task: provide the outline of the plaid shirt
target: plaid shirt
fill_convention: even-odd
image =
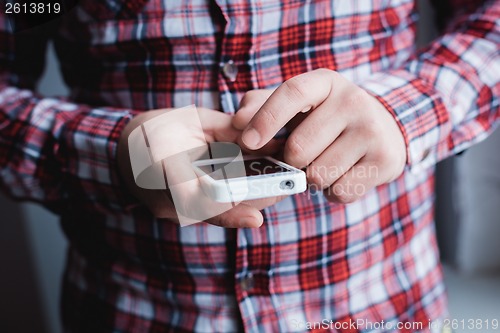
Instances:
[[[71,244],[65,276],[62,310],[65,327],[71,332],[249,332],[300,331],[381,332],[372,325],[350,326],[351,321],[423,323],[425,332],[429,321],[447,317],[446,300],[433,221],[434,164],[484,139],[498,123],[500,94],[500,1],[453,0],[450,8],[438,3],[449,22],[442,36],[420,51],[414,49],[417,17],[416,4],[411,0],[377,1],[298,1],[199,0],[189,1],[141,0],[81,0],[76,8],[46,27],[14,34],[12,22],[0,15],[0,184],[12,197],[37,201],[61,215],[63,228]],[[165,219],[155,219],[121,186],[115,159],[117,142],[122,129],[133,116],[146,110],[195,104],[233,114],[245,91],[275,87],[292,76],[322,67],[336,70],[380,99],[396,119],[404,135],[408,150],[407,170],[396,180],[372,190],[358,202],[346,205],[330,203],[319,193],[300,193],[266,209],[264,225],[258,229],[224,229],[203,223],[183,228]],[[70,92],[70,98],[43,98],[32,91],[42,69],[46,40],[53,39]],[[421,331],[415,327],[396,331]],[[232,71],[223,70],[233,61]]]

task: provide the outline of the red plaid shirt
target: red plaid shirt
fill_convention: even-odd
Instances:
[[[37,201],[61,215],[63,228],[71,243],[62,304],[64,325],[71,332],[210,332],[237,331],[256,332],[322,330],[345,332],[382,332],[370,323],[422,323],[425,328],[392,329],[387,331],[427,331],[427,321],[446,317],[446,299],[433,223],[434,165],[440,160],[461,151],[486,137],[498,123],[500,87],[500,1],[450,0],[451,10],[439,3],[449,20],[445,33],[420,52],[414,49],[417,14],[413,0],[375,1],[288,1],[206,0],[184,1],[150,0],[81,0],[76,8],[46,28],[13,33],[13,23],[0,16],[0,185],[14,197]],[[275,87],[290,77],[321,67],[336,70],[380,99],[400,124],[408,149],[407,169],[396,181],[373,189],[360,201],[346,205],[330,203],[319,193],[305,193],[291,197],[265,210],[265,223],[260,229],[223,229],[203,223],[183,228],[165,219],[154,219],[145,208],[136,204],[120,183],[115,160],[117,141],[124,126],[135,114],[153,109],[193,104],[234,113],[243,94],[248,90]],[[32,90],[42,68],[46,40],[54,42],[71,95],[68,99],[39,97]],[[229,75],[222,68],[231,60],[238,70]],[[348,325],[355,320],[365,320],[365,325]]]

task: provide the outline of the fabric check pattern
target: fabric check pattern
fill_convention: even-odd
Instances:
[[[446,31],[425,49],[415,50],[417,11],[415,0],[375,1],[177,0],[81,0],[73,10],[42,28],[13,33],[16,23],[0,15],[0,185],[14,198],[36,201],[62,216],[62,226],[71,244],[65,276],[62,304],[63,321],[67,332],[280,332],[307,331],[306,324],[328,320],[344,324],[352,321],[422,323],[424,328],[406,328],[399,332],[428,331],[427,322],[447,317],[447,304],[434,228],[433,211],[434,164],[484,139],[498,125],[500,92],[500,1],[438,1],[438,13],[447,14]],[[408,146],[407,168],[398,180],[370,191],[361,201],[346,205],[329,203],[320,193],[308,192],[293,196],[265,210],[265,224],[257,230],[226,230],[203,223],[182,228],[167,220],[153,218],[121,185],[116,164],[116,148],[121,131],[134,115],[153,109],[197,105],[234,114],[245,91],[275,87],[293,76],[318,68],[334,69],[376,96],[396,118]],[[41,97],[32,91],[42,71],[47,40],[53,40],[70,93],[69,98]],[[377,332],[369,327],[346,326],[338,332]],[[313,331],[328,330],[317,326]]]

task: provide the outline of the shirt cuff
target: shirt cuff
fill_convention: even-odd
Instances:
[[[63,128],[64,146],[59,149],[58,156],[62,159],[63,171],[70,202],[77,200],[78,205],[105,212],[124,212],[139,204],[138,200],[131,194],[121,177],[119,170],[117,158],[117,149],[121,133],[130,120],[140,112],[128,110],[119,110],[111,108],[94,108],[82,113],[82,115],[65,123]]]
[[[378,99],[394,117],[404,137],[407,149],[407,167],[411,172],[418,173],[427,168],[434,166],[438,161],[447,156],[449,149],[447,145],[447,138],[451,130],[451,126],[449,114],[439,94],[431,85],[404,69],[396,69],[386,72],[376,73],[367,80],[359,83],[359,86]]]

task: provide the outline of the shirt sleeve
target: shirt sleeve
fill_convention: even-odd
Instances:
[[[360,84],[367,91],[377,97],[394,116],[404,136],[407,147],[407,165],[411,172],[418,172],[435,164],[446,157],[460,152],[472,145],[486,138],[498,124],[500,109],[500,0],[486,1],[455,1],[455,8],[443,34],[428,46],[397,68],[384,72],[377,73]]]
[[[80,207],[107,212],[121,212],[135,205],[135,199],[130,195],[120,180],[116,159],[117,147],[121,132],[130,119],[137,113],[131,110],[103,107],[98,108],[73,103],[63,98],[45,98],[36,94],[32,90],[44,67],[45,49],[49,35],[43,27],[14,32],[13,22],[0,14],[0,188],[15,199],[37,201],[56,213],[71,208],[71,204],[76,202]]]

